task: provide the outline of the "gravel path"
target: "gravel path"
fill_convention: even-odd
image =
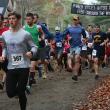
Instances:
[[[33,85],[32,91],[32,94],[27,96],[28,98],[28,103],[27,110],[75,110],[73,106],[73,105],[77,103],[78,104],[81,102],[85,102],[90,89],[94,88],[97,84],[98,80],[97,82],[94,78],[94,73],[90,73],[89,70],[84,70],[83,73],[84,74],[80,77],[78,82],[75,82],[71,79],[72,73],[70,73],[62,71],[62,73],[48,73],[48,78],[46,79],[38,79],[36,85]],[[0,110],[20,110],[19,107],[18,100],[14,98],[13,99],[9,99],[6,94],[5,91],[1,91],[0,94]],[[105,76],[109,74],[110,69],[106,68],[108,69],[101,70],[100,79],[102,79],[104,75]]]

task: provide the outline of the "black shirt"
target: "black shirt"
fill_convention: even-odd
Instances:
[[[105,39],[106,41],[107,37],[106,33],[102,32],[98,32],[100,33],[94,33],[93,35],[94,45],[99,45],[104,42]]]

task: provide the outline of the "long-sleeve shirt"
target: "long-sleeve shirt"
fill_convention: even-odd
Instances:
[[[2,34],[3,38],[2,36],[4,43],[4,45],[2,55],[3,56],[7,57],[8,61],[8,69],[23,68],[29,68],[30,64],[30,60],[26,55],[27,52],[32,51],[34,55],[37,51],[37,47],[33,42],[32,38],[29,32],[27,32],[21,28],[18,32],[13,32],[10,30],[7,31]]]
[[[71,47],[73,47],[80,46],[82,43],[81,39],[83,35],[83,38],[86,38],[86,34],[84,28],[79,25],[77,26],[72,25],[74,26],[72,26],[68,28],[64,31],[63,36],[65,36],[69,34],[71,37],[70,43]]]

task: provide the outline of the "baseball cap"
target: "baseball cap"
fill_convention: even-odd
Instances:
[[[79,16],[75,15],[73,16],[73,20],[79,20]]]

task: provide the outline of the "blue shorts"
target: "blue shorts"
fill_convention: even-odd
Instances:
[[[77,46],[78,47],[70,48],[70,54],[72,55],[76,54],[74,55],[80,55],[81,51],[81,47]]]

